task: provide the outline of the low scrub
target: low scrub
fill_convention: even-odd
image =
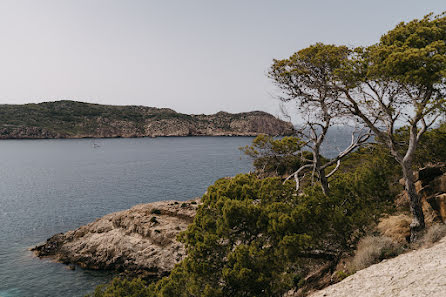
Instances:
[[[432,226],[426,231],[426,232],[421,241],[424,247],[429,247],[440,240],[444,237],[446,236],[446,225],[444,224],[436,224]]]
[[[359,241],[355,255],[350,264],[348,270],[352,273],[361,270],[379,262],[385,259],[392,258],[401,254],[404,250],[403,246],[400,243],[396,242],[389,237],[383,236],[366,236]]]
[[[379,224],[378,224],[377,228],[382,236],[388,237],[397,242],[401,243],[405,243],[410,236],[410,227],[411,219],[408,215],[400,214],[401,215],[389,216],[381,219]]]

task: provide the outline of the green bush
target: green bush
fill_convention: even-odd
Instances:
[[[161,210],[155,208],[151,210],[151,214],[154,214],[161,215]]]
[[[418,167],[422,167],[429,163],[444,162],[446,159],[446,122],[441,124],[438,128],[427,131],[422,137],[418,146],[415,159],[415,162]]]
[[[108,286],[102,285],[98,286],[94,292],[87,296],[92,297],[132,297],[153,296],[147,287],[147,283],[139,279],[128,280],[126,279],[115,278]]]
[[[298,169],[303,165],[301,156],[300,154],[304,143],[297,137],[284,137],[279,139],[265,135],[258,135],[253,141],[251,145],[239,148],[240,150],[253,159],[253,164],[257,172],[268,175],[280,175],[290,174]],[[311,159],[312,157],[310,152],[302,152],[307,159]]]

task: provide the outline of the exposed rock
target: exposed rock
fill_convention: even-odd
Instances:
[[[425,185],[429,183],[437,177],[442,175],[444,171],[444,165],[442,164],[436,164],[438,165],[431,166],[427,166],[423,168],[420,169],[416,175],[416,179],[420,181]]]
[[[434,296],[444,296],[446,289],[446,259],[445,255],[446,247],[446,238],[443,238],[439,243],[430,248],[417,250],[377,264],[357,272],[338,283],[328,287],[309,296],[312,297],[348,297],[355,296],[368,297],[411,296],[415,297]]]
[[[182,243],[176,241],[176,236],[192,222],[195,215],[199,199],[184,202],[170,201],[163,201],[135,206],[131,209],[109,214],[91,223],[74,230],[52,236],[43,244],[32,249],[38,257],[49,257],[66,264],[75,264],[87,269],[95,269],[114,270],[145,278],[158,277],[168,274],[176,263],[180,262],[185,257],[185,249]]]
[[[35,104],[15,105],[0,105],[0,139],[18,139],[27,138],[31,139],[58,138],[102,138],[125,137],[190,136],[255,136],[262,134],[277,136],[293,134],[294,128],[292,124],[281,120],[265,112],[257,111],[233,114],[224,112],[220,112],[212,115],[191,115],[178,113],[171,109],[140,106],[122,106],[102,105],[71,101],[58,101]]]
[[[415,173],[415,185],[417,193],[421,196],[424,211],[426,218],[426,223],[430,224],[433,222],[440,222],[438,221],[446,222],[446,163],[438,163],[421,168],[418,172]],[[407,195],[404,193],[398,197],[397,204],[402,208],[408,209],[408,200]],[[399,182],[404,184],[404,178]]]
[[[434,211],[436,211],[439,216],[444,223],[446,220],[446,192],[442,194],[436,195],[426,198],[426,200],[430,205]]]

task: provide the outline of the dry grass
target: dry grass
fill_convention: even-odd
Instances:
[[[382,219],[377,228],[383,236],[367,236],[362,238],[358,244],[357,249],[353,258],[345,263],[346,270],[344,272],[348,275],[382,261],[382,260],[395,257],[404,252],[406,241],[406,237],[410,235],[410,229],[409,227],[411,220],[407,215],[400,215],[396,216],[392,216]],[[428,229],[421,240],[409,246],[412,248],[429,247],[446,236],[446,224],[435,224]]]
[[[389,258],[395,257],[403,252],[402,244],[394,241],[392,238],[384,236],[366,236],[359,241],[355,255],[352,260],[348,267],[349,272],[353,273],[359,270],[366,268],[383,260]]]
[[[381,219],[377,227],[381,235],[388,237],[399,243],[405,243],[410,236],[410,228],[411,218],[405,214],[401,214],[396,216],[391,216]]]
[[[440,240],[441,239],[446,236],[446,225],[444,224],[435,224],[430,227],[425,234],[422,239],[421,242],[424,247],[429,247]]]

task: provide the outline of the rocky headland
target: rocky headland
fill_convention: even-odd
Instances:
[[[182,243],[178,242],[176,238],[179,232],[184,231],[194,218],[199,203],[199,199],[184,202],[174,201],[163,201],[145,204],[137,205],[130,209],[109,214],[75,230],[54,235],[43,244],[37,246],[32,249],[38,257],[50,257],[57,261],[71,265],[77,265],[83,268],[92,269],[111,270],[147,279],[160,277],[169,273],[176,263],[180,262],[185,256],[185,249]]]
[[[118,106],[94,104],[72,101],[58,101],[35,104],[15,105],[0,105],[0,139],[36,139],[59,138],[100,138],[178,136],[255,136],[261,134],[276,136],[293,135],[294,129],[292,124],[281,120],[265,112],[257,111],[233,114],[224,112],[219,112],[212,115],[191,115],[179,113],[171,109],[140,106]]]

